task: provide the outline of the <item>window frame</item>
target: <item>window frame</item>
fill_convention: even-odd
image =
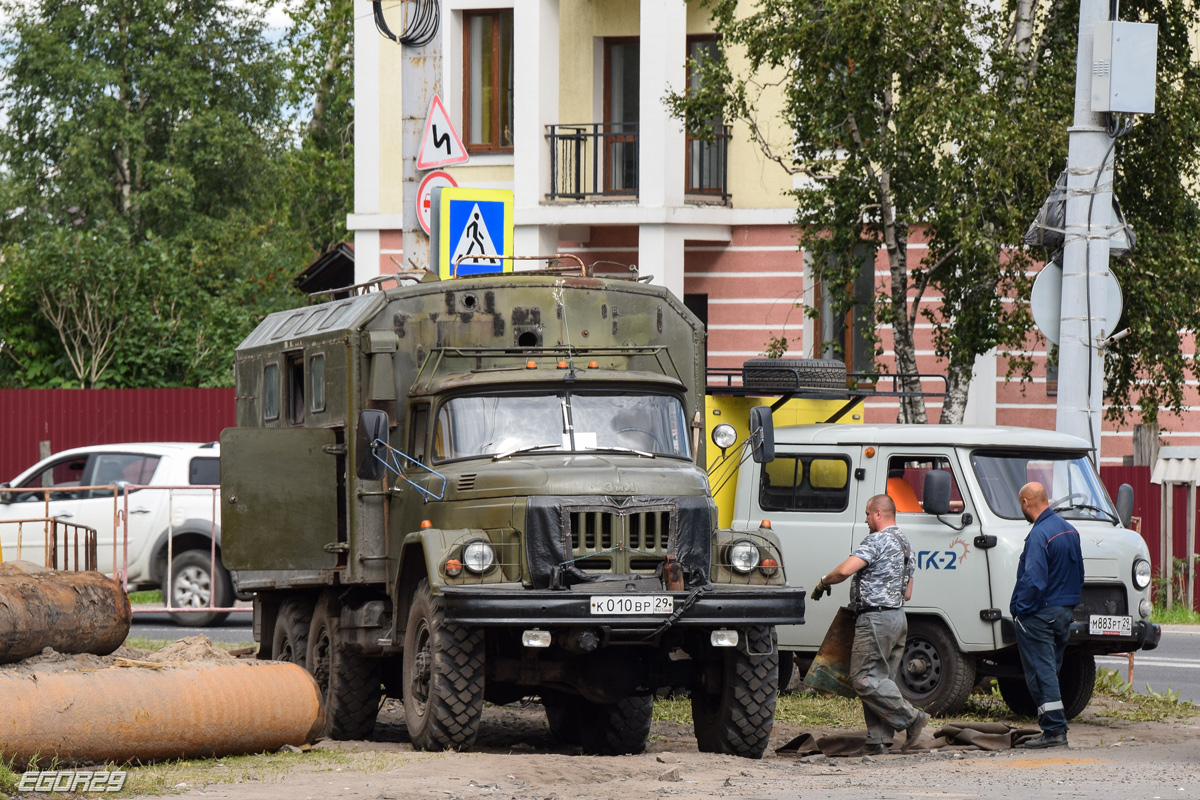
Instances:
[[[500,116],[500,100],[503,89],[500,66],[501,54],[501,19],[504,14],[514,15],[514,8],[464,10],[462,20],[463,41],[462,54],[462,140],[468,153],[491,154],[513,154],[514,145],[501,145],[502,123]],[[493,17],[491,49],[492,95],[490,106],[492,124],[490,134],[491,143],[471,143],[471,84],[472,68],[471,22],[474,18]],[[511,101],[509,110],[512,116],[508,122],[511,136],[515,120],[515,105]],[[510,45],[510,53],[515,50],[515,18],[511,26],[513,41]],[[512,75],[515,64],[515,57],[507,72]]]

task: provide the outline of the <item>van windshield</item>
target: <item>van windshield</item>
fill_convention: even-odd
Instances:
[[[971,455],[971,463],[990,509],[999,516],[1010,519],[1023,519],[1018,497],[1019,489],[1028,482],[1039,482],[1045,486],[1052,508],[1065,518],[1116,521],[1117,517],[1106,491],[1089,459],[1076,453],[985,451],[977,451]]]
[[[434,462],[470,457],[511,455],[521,451],[542,453],[608,450],[631,451],[647,455],[689,458],[688,428],[682,402],[678,397],[659,394],[574,392],[551,394],[492,394],[452,398],[441,405],[436,416],[433,445]]]

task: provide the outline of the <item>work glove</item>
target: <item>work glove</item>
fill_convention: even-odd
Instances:
[[[831,595],[831,587],[819,581],[811,593],[811,601],[820,601],[822,594]]]

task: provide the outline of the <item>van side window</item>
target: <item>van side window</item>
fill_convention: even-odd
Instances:
[[[763,510],[823,512],[845,510],[848,504],[850,467],[848,459],[839,455],[817,455],[791,456],[783,454],[776,456],[775,460],[762,466],[760,480],[760,505]]]
[[[964,504],[954,473],[947,458],[943,457],[917,456],[894,456],[889,459],[886,492],[896,504],[897,513],[923,513],[923,491],[925,475],[932,470],[945,471],[951,477],[951,497],[950,508],[953,513],[963,510]]]
[[[263,420],[276,420],[279,416],[279,363],[273,362],[265,365],[263,375],[262,406]]]

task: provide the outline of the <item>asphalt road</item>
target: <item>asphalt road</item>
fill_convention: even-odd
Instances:
[[[252,626],[252,615],[247,608],[247,612],[233,612],[222,622],[214,626],[206,627],[183,627],[175,625],[167,613],[134,613],[130,637],[174,641],[187,637],[201,634],[207,636],[210,640],[231,643],[253,645]]]
[[[1200,626],[1174,625],[1164,627],[1163,636],[1158,649],[1134,654],[1133,687],[1138,692],[1145,693],[1147,683],[1154,691],[1161,692],[1169,689],[1178,691],[1180,699],[1200,703]],[[1097,657],[1097,666],[1118,670],[1128,681],[1128,657]]]

